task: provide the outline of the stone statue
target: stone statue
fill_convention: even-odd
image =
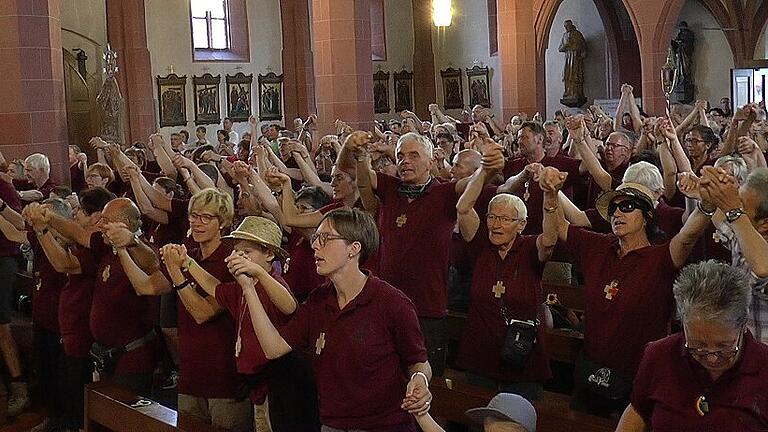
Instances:
[[[671,45],[674,52],[678,83],[674,90],[671,99],[684,103],[692,102],[694,98],[694,81],[692,67],[692,59],[694,48],[695,37],[694,33],[690,30],[686,21],[681,21],[678,27],[679,31],[677,37],[671,41]]]
[[[123,101],[116,78],[116,73],[118,72],[117,59],[117,53],[108,45],[103,57],[105,62],[105,66],[103,70],[106,76],[103,84],[97,96],[96,100],[101,114],[100,136],[104,141],[123,144],[123,129],[122,125]]]
[[[584,62],[587,55],[587,46],[583,35],[575,26],[571,20],[565,20],[564,25],[566,31],[562,39],[559,47],[559,51],[565,53],[565,63],[563,73],[564,92],[563,97],[560,101],[564,105],[571,107],[576,107],[581,106],[586,102],[586,98],[584,94]]]

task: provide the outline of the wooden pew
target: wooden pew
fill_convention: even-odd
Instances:
[[[154,402],[149,406],[139,407],[129,406],[140,397],[131,392],[108,382],[102,382],[89,385],[86,390],[85,413],[85,432],[137,432],[168,432],[173,431],[196,432],[225,432],[221,429],[204,423],[185,415],[177,415],[177,412]]]

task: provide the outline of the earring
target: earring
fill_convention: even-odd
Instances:
[[[350,258],[353,258],[354,255],[353,254],[349,254],[348,257],[348,258],[352,259]]]

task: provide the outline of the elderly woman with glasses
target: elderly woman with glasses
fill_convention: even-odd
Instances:
[[[597,200],[596,206],[602,217],[610,222],[612,232],[608,234],[595,233],[570,225],[563,216],[558,199],[560,184],[557,180],[564,174],[548,166],[540,175],[540,183],[545,193],[544,212],[557,214],[559,240],[565,242],[575,265],[583,272],[585,304],[584,350],[576,365],[576,379],[572,408],[607,416],[611,411],[623,409],[627,403],[632,381],[647,343],[667,336],[671,317],[672,301],[672,285],[677,270],[683,266],[690,251],[699,235],[709,223],[715,206],[708,203],[700,204],[677,235],[667,242],[655,243],[658,231],[652,191],[640,184],[624,183],[615,190],[603,193]]]
[[[630,404],[626,409],[617,430],[621,432],[645,431],[649,427],[655,431],[765,431],[768,427],[768,346],[757,342],[746,326],[751,294],[747,274],[736,268],[713,260],[685,267],[673,286],[678,315],[685,331],[651,343],[647,347],[635,380]]]

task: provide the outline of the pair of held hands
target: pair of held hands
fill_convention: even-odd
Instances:
[[[230,272],[236,277],[242,276],[257,277],[268,272],[264,268],[259,265],[248,258],[247,254],[241,251],[234,251],[224,259]],[[161,259],[168,269],[172,268],[178,270],[187,266],[190,260],[186,246],[182,244],[168,244],[160,248]]]
[[[702,170],[702,176],[699,177],[692,173],[682,173],[678,175],[678,189],[687,197],[699,200],[703,203],[711,208],[715,207],[725,211],[744,207],[739,194],[739,187],[735,178],[723,169],[719,167],[705,166]]]

